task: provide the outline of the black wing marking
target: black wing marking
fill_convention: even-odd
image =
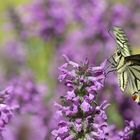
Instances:
[[[135,64],[140,65],[140,54],[135,54],[137,55],[126,56],[125,59],[126,62],[132,62],[130,63],[137,65]]]

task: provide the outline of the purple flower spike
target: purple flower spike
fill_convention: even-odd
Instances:
[[[122,131],[117,131],[114,125],[109,125],[107,121],[108,119],[106,112],[106,110],[110,104],[106,101],[103,101],[99,106],[96,102],[97,92],[98,91],[104,87],[103,82],[105,77],[104,72],[105,62],[98,67],[93,67],[89,66],[89,63],[87,59],[80,64],[74,62],[69,60],[68,56],[64,56],[66,60],[67,63],[66,63],[59,68],[59,69],[63,76],[61,76],[61,81],[63,81],[68,90],[65,96],[61,97],[62,101],[61,104],[54,103],[58,107],[58,111],[60,115],[64,117],[65,120],[58,123],[58,128],[52,131],[52,134],[56,140],[78,140],[82,139],[91,140],[129,140],[125,138],[131,138],[131,134],[130,133],[134,130],[135,126],[133,122],[127,122],[127,124],[124,130]]]
[[[38,85],[37,86],[32,76],[26,75],[24,75],[20,77],[17,77],[11,80],[9,85],[10,85],[7,91],[8,92],[10,96],[7,99],[8,104],[11,105],[17,104],[20,108],[20,112],[24,113],[28,112],[33,113],[41,112],[38,110],[42,110],[42,106],[43,102],[44,93],[40,91],[40,89]]]

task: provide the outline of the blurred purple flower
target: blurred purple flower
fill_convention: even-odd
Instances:
[[[8,97],[9,99],[10,94],[9,96],[8,91],[11,89],[8,88],[0,92],[0,132],[1,134],[3,130],[4,130],[6,126],[10,121],[13,116],[15,111],[18,109],[18,105],[14,104],[12,106],[8,104],[6,100],[7,100]]]
[[[1,113],[0,118],[0,131],[2,131],[5,127],[5,125],[7,125],[11,119],[13,115],[13,112],[19,107],[17,106],[11,106],[4,104],[0,104],[0,115]]]
[[[25,23],[25,24],[30,31],[34,31],[32,33],[27,30],[28,34],[32,34],[32,36],[37,35],[41,36],[45,41],[49,41],[55,38],[56,37],[61,38],[61,37],[64,33],[67,25],[69,21],[69,12],[65,10],[67,6],[65,3],[59,0],[51,0],[47,1],[43,0],[40,1],[38,0],[36,1],[30,5],[21,9],[20,10],[21,15],[23,23]]]
[[[7,41],[4,46],[0,49],[0,61],[2,68],[0,69],[2,77],[3,76],[5,80],[5,81],[4,80],[2,84],[1,82],[1,85],[5,85],[3,84],[6,83],[6,80],[8,80],[15,76],[16,75],[17,75],[22,71],[23,71],[24,68],[25,70],[26,59],[27,61],[26,49],[23,43],[18,40],[19,41],[15,40],[9,40],[11,41]]]
[[[132,139],[135,140],[139,140],[140,138],[140,126],[139,124],[136,128],[135,126],[134,132],[132,136]]]
[[[16,115],[16,116],[6,128],[4,132],[3,130],[3,139],[1,140],[17,140],[21,139],[30,140],[45,140],[45,136],[47,132],[47,130],[42,121],[39,117],[35,116],[27,115],[23,114],[25,115],[20,116],[22,115]]]
[[[1,101],[6,100],[4,101],[8,104],[7,108],[2,104],[1,103],[2,114],[2,122],[3,120],[5,124],[1,124],[1,125],[5,125],[8,121],[9,118],[12,113],[12,108],[15,104],[19,106],[18,110],[17,111],[14,115],[15,115],[15,118],[10,121],[12,122],[8,124],[6,128],[3,132],[2,134],[3,138],[2,140],[14,140],[20,138],[24,138],[28,140],[33,139],[40,139],[44,140],[47,139],[51,139],[50,132],[55,128],[57,119],[55,119],[55,115],[54,114],[55,110],[53,108],[50,104],[46,102],[46,86],[42,85],[36,84],[35,80],[32,75],[30,75],[26,73],[26,75],[18,76],[20,77],[15,77],[9,82],[9,86],[6,90],[2,92],[0,100]],[[4,114],[6,109],[9,110],[6,115]],[[7,114],[8,117],[6,117]],[[8,98],[7,96],[8,93]]]
[[[5,55],[7,59],[9,59],[14,62],[17,62],[18,65],[23,65],[25,63],[26,59],[26,53],[25,49],[23,45],[23,43],[16,41],[10,41],[10,43],[9,41],[4,49],[4,55]]]
[[[126,120],[126,126],[123,131],[121,131],[119,132],[120,140],[129,140],[131,136],[132,139],[132,134],[134,130],[136,127],[133,121],[127,122]]]
[[[19,105],[20,109],[21,112],[24,113],[40,113],[42,109],[43,112],[44,110],[44,108],[41,108],[46,106],[43,106],[45,94],[46,91],[41,92],[40,87],[35,83],[34,79],[31,75],[27,74],[28,75],[23,75],[20,77],[14,77],[9,83],[10,88],[11,86],[11,90],[9,91],[9,95],[10,95],[8,99],[7,98],[7,102],[11,105],[15,104]]]
[[[119,5],[116,5],[113,7],[112,20],[113,25],[124,26],[127,22],[125,21],[129,21],[131,19],[131,15],[132,15],[129,8],[127,6],[123,5],[120,4],[121,5],[117,4]]]

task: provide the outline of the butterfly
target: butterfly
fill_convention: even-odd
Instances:
[[[113,33],[115,37],[115,40],[117,45],[115,53],[107,60],[111,65],[111,71],[108,72],[110,72],[115,70],[117,73],[118,82],[120,87],[123,92],[128,88],[128,89],[132,96],[132,99],[139,104],[140,104],[140,54],[134,55],[132,55],[128,39],[127,35],[125,33],[122,28],[118,27],[114,26],[116,27],[113,27]]]

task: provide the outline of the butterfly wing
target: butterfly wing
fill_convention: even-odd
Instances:
[[[130,47],[127,36],[126,35],[123,30],[119,27],[115,27],[114,26],[113,31],[117,45],[117,48],[113,56],[109,60],[111,65],[116,68],[116,70],[118,78],[118,82],[122,91],[124,91],[127,86],[129,90],[132,95],[133,100],[140,104],[140,54],[136,55],[132,55],[131,52]],[[112,60],[114,61],[111,61]]]
[[[138,103],[140,103],[140,54],[136,55],[133,55],[126,58],[125,59],[127,66],[128,81],[128,85],[127,86],[129,90],[132,95],[133,100],[137,102]]]
[[[117,41],[117,46],[116,53],[119,52],[121,53],[119,54],[123,56],[124,57],[132,55],[131,54],[130,46],[129,43],[127,35],[125,33],[122,28],[114,26],[113,29],[113,33],[115,37],[116,43]]]
[[[137,55],[133,55],[125,57],[125,61],[128,62],[126,63],[131,62],[133,65],[134,63],[140,65],[140,54],[135,54]]]

